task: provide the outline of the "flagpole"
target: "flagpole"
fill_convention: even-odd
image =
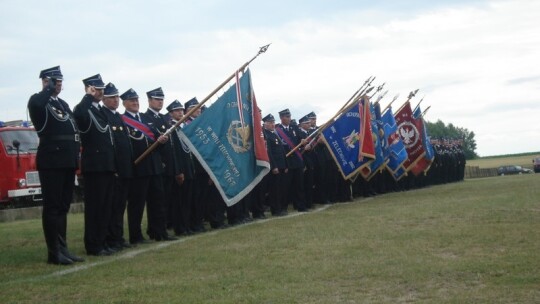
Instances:
[[[428,111],[431,107],[432,106],[428,106],[421,115],[422,119]]]
[[[415,109],[416,110],[418,108],[425,97],[425,95],[424,95],[421,100],[420,100],[416,106],[413,111],[413,113]]]
[[[415,96],[419,90],[419,89],[414,90],[416,91],[411,91],[408,96],[408,99],[403,104],[396,112],[399,112],[403,106],[404,106],[408,103],[410,103],[410,101],[414,96],[415,98]]]
[[[258,52],[255,56],[245,63],[233,73],[216,88],[206,97],[198,104],[190,109],[184,116],[166,131],[163,135],[167,136],[174,130],[182,123],[188,119],[191,115],[193,113],[200,108],[213,96],[223,87],[231,80],[234,78],[237,72],[243,70],[260,55],[266,52],[270,45],[270,43],[259,48]],[[135,161],[135,166],[153,151],[156,149],[160,142],[155,141],[152,145],[145,150]]]
[[[375,92],[369,97],[370,99],[374,97],[374,94],[375,96],[378,92],[382,91],[383,87],[384,88],[385,83],[383,83],[383,84],[377,87]]]
[[[385,91],[377,97],[377,99],[374,104],[378,104],[382,98],[384,98],[388,92],[388,90]]]
[[[392,104],[396,101],[399,96],[399,92],[398,94],[394,96],[393,100],[385,107],[383,111],[380,112],[383,113],[386,111],[386,110],[390,108]]]
[[[327,124],[337,116],[353,101],[357,100],[359,95],[360,96],[367,90],[371,90],[370,86],[373,81],[374,81],[376,77],[372,76],[370,76],[363,84],[349,99],[332,118],[319,127],[317,130],[306,137],[304,141],[300,143],[296,146],[290,151],[286,154],[286,157],[288,157],[297,150],[309,139],[319,134],[321,129],[323,130]],[[311,140],[310,143],[312,142]]]
[[[368,97],[364,95],[370,92],[374,88],[371,87],[365,90],[365,94],[357,96],[357,97],[352,100],[350,100],[331,118],[322,125],[314,132],[309,135],[300,143],[285,155],[288,157],[306,143],[308,139],[313,138],[308,144],[311,144],[320,133],[325,130],[330,123],[344,112],[348,111],[351,107],[357,103],[363,96]]]

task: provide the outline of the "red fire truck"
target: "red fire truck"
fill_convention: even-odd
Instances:
[[[41,190],[39,177],[36,167],[36,154],[39,141],[36,131],[28,122],[20,121],[0,122],[0,208],[7,208],[27,205],[29,206],[39,204],[41,200]]]

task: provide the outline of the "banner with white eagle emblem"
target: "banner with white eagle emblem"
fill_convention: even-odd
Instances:
[[[422,139],[423,129],[423,122],[414,118],[410,103],[408,100],[395,114],[395,122],[396,120],[398,134],[406,149],[408,157],[403,165],[404,169],[408,172],[420,161],[424,158],[425,152]]]

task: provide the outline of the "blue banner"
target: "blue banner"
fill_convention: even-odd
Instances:
[[[422,138],[424,149],[426,153],[424,157],[429,161],[433,161],[435,154],[431,141],[427,133],[427,129],[425,123],[423,119],[422,114],[420,107],[419,105],[413,112],[413,117],[416,119],[421,119],[423,126]]]
[[[250,192],[270,170],[260,123],[260,116],[251,84],[250,71],[246,71],[239,80],[232,86],[213,104],[191,123],[182,129],[181,137],[198,159],[218,189],[226,204],[232,206]]]
[[[330,153],[334,159],[344,179],[348,179],[354,176],[360,170],[368,166],[370,161],[374,159],[366,156],[360,157],[362,146],[362,123],[363,119],[361,114],[362,112],[362,103],[358,103],[347,111],[343,113],[340,117],[329,125],[326,129],[322,131],[323,138],[328,146]]]
[[[378,133],[383,156],[386,163],[388,161],[389,155],[390,151],[389,153],[388,143],[385,136],[384,123],[382,119],[382,115],[380,105],[380,103],[376,103],[374,106],[375,117],[378,129]]]
[[[403,165],[407,158],[407,154],[406,149],[398,133],[397,125],[391,108],[389,108],[382,116],[382,121],[384,124],[384,134],[386,141],[388,144],[388,160],[387,167],[397,181],[407,172],[399,169],[403,169]]]

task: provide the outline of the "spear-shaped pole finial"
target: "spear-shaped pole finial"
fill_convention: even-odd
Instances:
[[[376,102],[374,103],[379,103],[382,98],[384,98],[388,92],[388,90],[384,91],[381,95],[378,96]]]
[[[201,101],[194,107],[185,113],[184,117],[178,121],[167,130],[163,135],[168,136],[173,131],[182,123],[191,116],[193,112],[200,108],[213,96],[223,87],[230,81],[233,79],[238,71],[242,71],[253,61],[261,54],[266,52],[270,44],[268,44],[259,48],[259,50],[257,54],[239,68],[226,79],[205,98]],[[154,150],[155,150],[160,143],[156,141],[150,146],[134,161],[135,165],[139,163],[146,157]]]

